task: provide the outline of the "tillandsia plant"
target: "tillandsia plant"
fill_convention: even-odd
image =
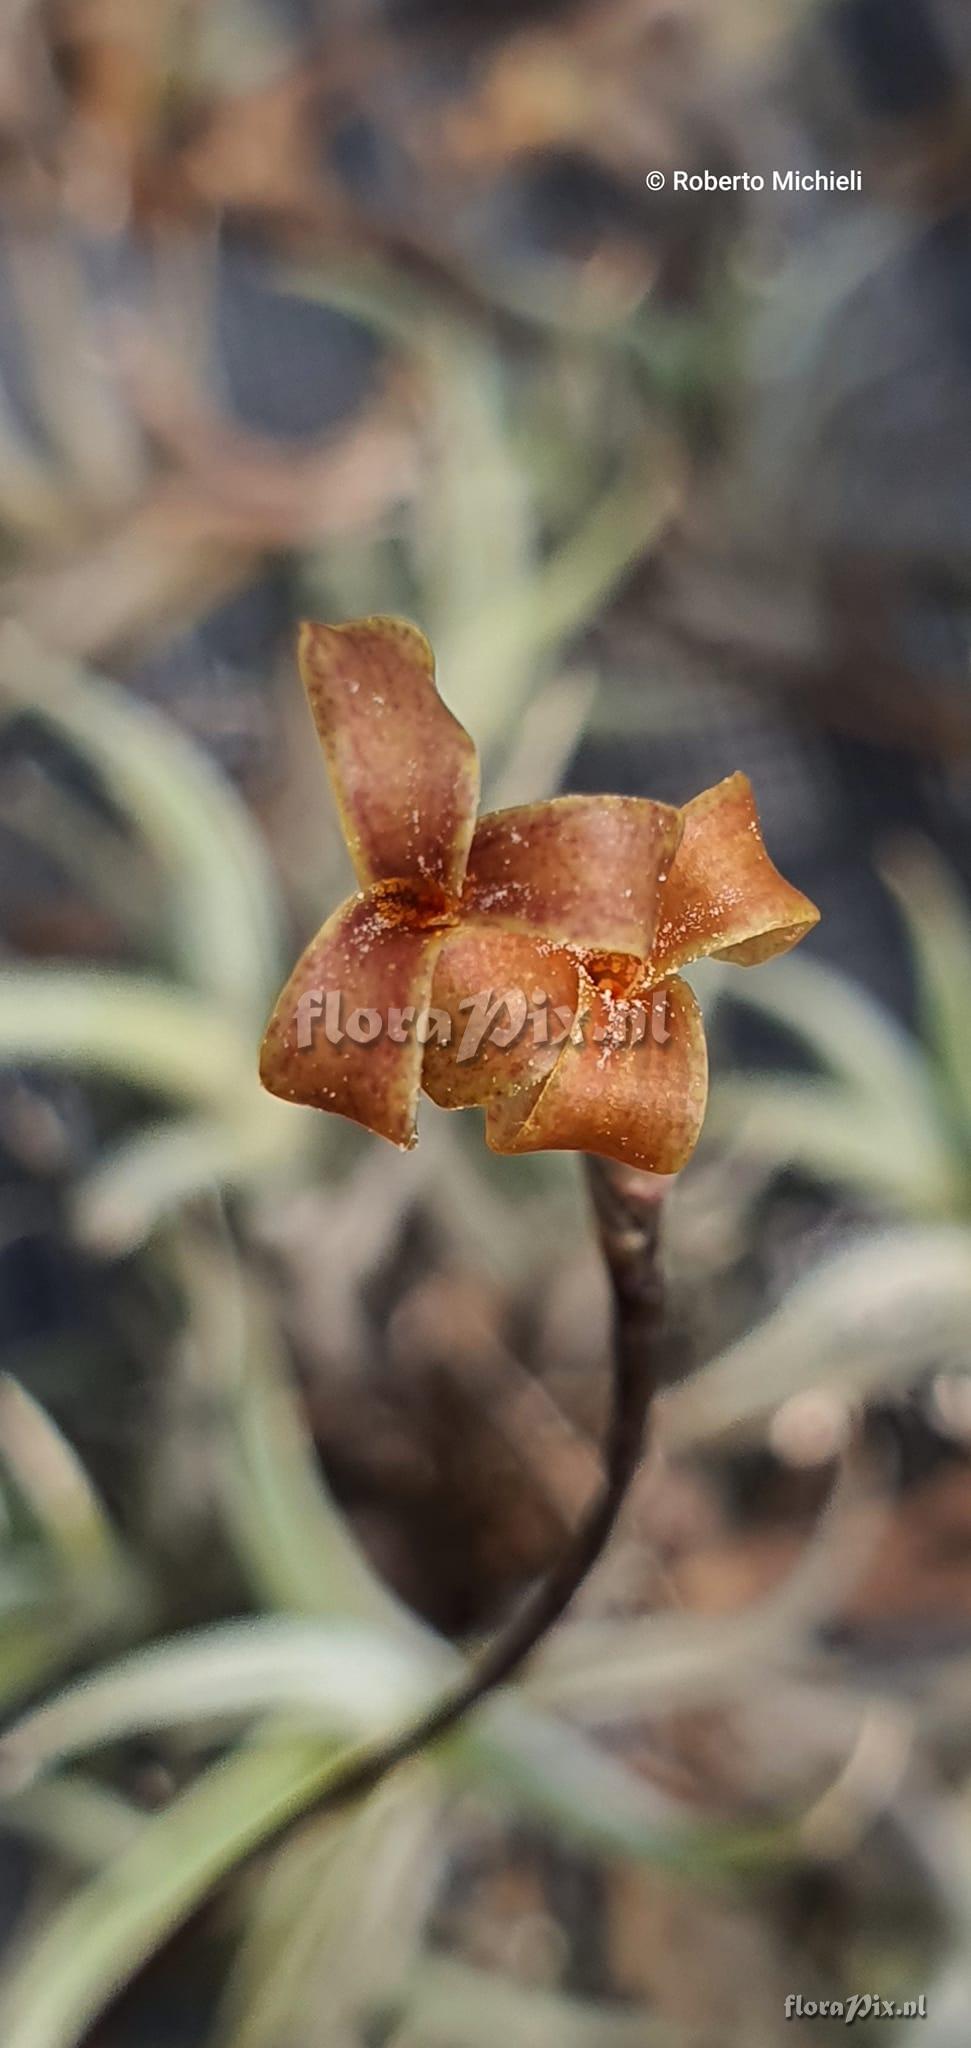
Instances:
[[[682,807],[622,796],[569,796],[478,816],[479,771],[475,745],[438,695],[432,649],[413,624],[376,616],[342,625],[305,624],[298,659],[361,889],[334,912],[303,954],[276,1005],[263,1042],[260,1077],[272,1094],[349,1117],[402,1147],[414,1144],[419,1090],[444,1107],[484,1106],[487,1142],[498,1152],[583,1151],[613,1291],[615,1387],[603,1489],[561,1563],[458,1688],[381,1750],[359,1757],[326,1796],[329,1806],[368,1790],[394,1765],[446,1732],[475,1702],[514,1671],[565,1608],[607,1540],[642,1449],[662,1307],[658,1248],[661,1191],[691,1155],[700,1133],[707,1096],[707,1054],[699,1007],[677,970],[707,955],[751,966],[792,948],[819,919],[815,906],[777,872],[764,848],[750,783],[737,773]],[[346,1032],[338,1020],[342,1000],[354,1006]]]

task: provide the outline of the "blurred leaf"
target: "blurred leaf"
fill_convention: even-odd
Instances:
[[[170,882],[169,906],[178,961],[190,982],[234,1007],[234,1022],[242,1032],[261,1019],[278,977],[276,898],[264,852],[244,805],[209,758],[164,717],[145,704],[38,645],[22,628],[7,624],[0,640],[0,705],[42,716],[96,769],[123,812],[138,826]]]
[[[7,236],[5,246],[6,288],[30,342],[29,365],[32,400],[43,423],[43,440],[73,482],[89,519],[98,511],[111,513],[131,505],[146,482],[147,451],[104,342],[80,250],[72,237],[57,233],[38,237]]]
[[[432,404],[441,391],[437,446],[431,447],[432,474],[420,504],[431,508],[419,533],[420,607],[433,634],[445,695],[458,716],[474,730],[484,752],[513,729],[544,665],[588,623],[628,568],[660,537],[681,497],[682,466],[675,442],[651,428],[629,454],[629,469],[599,489],[588,484],[585,506],[542,558],[532,532],[535,515],[523,459],[524,439],[507,425],[494,352],[429,294],[378,263],[291,278],[291,289],[363,320],[429,368]],[[495,512],[484,517],[483,498]]]
[[[422,2048],[494,2048],[503,2040],[519,2048],[666,2048],[666,2043],[686,2040],[650,2018],[643,2010],[587,2003],[556,1992],[535,1989],[492,1972],[442,1958],[428,1959],[418,1965],[400,2029],[391,2038],[390,2048],[420,2043]]]
[[[202,1117],[149,1125],[113,1148],[79,1182],[70,1202],[78,1239],[104,1256],[130,1252],[145,1241],[159,1220],[200,1194],[240,1187],[282,1163],[295,1163],[311,1138],[303,1117],[280,1117],[277,1103],[267,1095],[258,1100],[249,1089],[245,1120],[234,1122]]]
[[[573,673],[549,682],[528,702],[516,729],[502,771],[489,799],[497,809],[524,803],[530,803],[557,793],[584,731],[597,688],[595,675]]]
[[[865,1098],[880,1103],[896,1123],[912,1122],[929,1143],[932,1134],[940,1141],[939,1119],[922,1049],[875,999],[849,977],[814,960],[789,957],[761,966],[756,974],[744,970],[723,992],[731,999],[766,1016],[792,1034],[820,1064]]]
[[[81,1238],[104,1249],[119,1250],[145,1236],[165,1211],[212,1186],[213,1176],[235,1184],[282,1161],[294,1160],[311,1137],[306,1120],[266,1096],[257,1081],[255,1041],[241,1036],[229,1015],[172,986],[124,974],[52,969],[8,971],[0,993],[0,1064],[27,1066],[50,1063],[151,1093],[205,1114],[198,1120],[140,1134],[126,1141],[77,1186],[73,1199]]]
[[[0,386],[0,512],[6,532],[26,540],[61,538],[78,511],[64,490],[62,481],[53,465],[43,460],[32,440],[24,433],[22,424],[4,386]]]
[[[0,815],[19,843],[30,847],[46,862],[54,863],[86,899],[99,905],[131,943],[145,952],[157,934],[158,910],[152,900],[150,859],[124,842],[112,822],[92,810],[90,797],[54,784],[37,765],[24,761],[11,785],[3,788]]]
[[[6,1618],[0,1631],[0,1700],[5,1704],[22,1698],[35,1685],[68,1662],[78,1649],[81,1632],[72,1622],[70,1604],[64,1594],[51,1587],[46,1598],[22,1614]]]
[[[387,1636],[346,1623],[310,1624],[275,1616],[247,1622],[221,1624],[141,1650],[80,1680],[24,1717],[0,1741],[0,1766],[9,1783],[27,1782],[38,1772],[99,1747],[154,1730],[195,1724],[252,1722],[270,1712],[298,1713],[322,1735],[380,1737],[422,1706],[435,1692],[435,1665]]]
[[[520,687],[527,678],[492,676],[485,694],[468,690],[462,666],[448,657],[449,642],[469,626],[474,633],[509,589],[531,586],[533,539],[528,482],[513,454],[500,357],[477,326],[457,318],[438,299],[377,264],[365,264],[353,270],[300,279],[293,288],[360,319],[415,359],[427,385],[429,482],[418,501],[408,536],[424,625],[434,643],[446,696],[458,715],[474,726],[484,749],[502,728],[503,691]]]
[[[382,604],[389,614],[407,615],[416,600],[413,580],[397,534],[380,531],[375,534],[340,534],[328,539],[326,545],[308,550],[298,565],[297,604],[301,617],[335,619],[369,615],[375,600],[375,591],[382,592]]]
[[[3,2048],[73,2048],[98,2012],[221,1877],[265,1837],[322,1797],[353,1751],[329,1752],[320,1742],[276,1731],[206,1770],[160,1814],[149,1818],[132,1844],[47,1921],[7,1979],[0,2001]],[[678,1827],[675,1805],[571,1731],[510,1700],[495,1700],[449,1744],[448,1757],[463,1779],[483,1775],[487,1786],[563,1821],[583,1839],[612,1851],[686,1868],[717,1870],[752,1848],[754,1832]],[[20,1741],[31,1727],[36,1748],[41,1714],[21,1724]],[[278,1690],[269,1671],[264,1682],[271,1695]],[[757,1846],[764,1856],[767,1836],[764,1830]]]
[[[125,1851],[45,1919],[34,1940],[0,1985],[0,2035],[6,2048],[75,2048],[96,2016],[209,1890],[275,1826],[287,1820],[321,1792],[340,1762],[320,1742],[281,1735],[233,1753],[204,1772],[162,1812],[151,1817]]]
[[[285,17],[276,18],[255,0],[207,0],[186,40],[185,69],[181,80],[188,93],[209,99],[248,94],[260,86],[276,79],[292,59],[292,45],[285,32]]]
[[[792,1077],[761,1076],[754,1080],[730,1078],[714,1088],[706,1134],[709,1139],[723,1138],[777,1170],[795,1168],[824,1183],[862,1191],[868,1198],[913,1214],[950,1216],[961,1203],[962,1185],[959,1166],[946,1141],[943,1125],[917,1125],[905,1115],[890,1116],[885,1105],[840,1084]]]
[[[644,465],[604,490],[577,527],[529,575],[492,592],[488,607],[439,636],[437,655],[449,698],[458,715],[475,725],[481,745],[511,728],[542,665],[587,624],[630,566],[659,538],[679,502],[680,482],[671,449],[658,439],[654,449],[654,473]],[[483,732],[482,707],[488,705],[489,717]]]
[[[766,1321],[660,1400],[665,1444],[674,1452],[729,1434],[745,1437],[785,1400],[809,1387],[829,1386],[845,1401],[854,1402],[879,1392],[909,1387],[927,1369],[971,1371],[971,1231],[944,1225],[894,1229],[837,1254],[800,1280]]]
[[[39,968],[7,970],[0,993],[0,1062],[29,1066],[47,1063],[100,1075],[112,1081],[243,1120],[248,1110],[258,1114],[261,1101],[253,1042],[240,1034],[228,1015],[172,985],[122,973]]]
[[[214,2042],[229,2048],[273,2048],[300,2035],[300,2015],[305,2014],[312,2039],[336,2039],[362,2012],[396,1993],[414,1959],[429,1906],[441,1851],[436,1849],[438,1814],[434,1774],[418,1765],[394,1778],[351,1814],[319,1822],[282,1849],[257,1891],[248,1929],[231,1976]]]
[[[433,468],[430,484],[417,503],[412,526],[412,541],[430,636],[435,647],[488,611],[496,595],[528,576],[534,547],[526,481],[512,455],[500,364],[495,351],[477,329],[438,317],[427,325],[421,337],[421,354],[428,379],[432,416],[429,425],[429,453]],[[445,670],[449,694],[461,713],[460,698],[470,708],[461,669],[452,674]]]
[[[0,1606],[0,1700],[14,1700],[41,1679],[70,1662],[83,1642],[120,1619],[129,1608],[135,1591],[132,1574],[82,1464],[45,1412],[15,1380],[5,1375],[0,1380],[0,1452],[10,1483],[29,1517],[32,1532],[29,1544],[14,1543],[5,1562]]]
[[[176,1124],[156,1125],[122,1141],[74,1190],[73,1203],[81,1237],[102,1249],[123,1250],[146,1236],[161,1214],[214,1184],[238,1184],[282,1161],[295,1161],[310,1141],[309,1118],[271,1100],[258,1085],[255,1040],[241,1035],[232,1016],[169,984],[121,973],[53,968],[8,970],[0,990],[0,1065],[32,1066],[50,1063],[161,1097],[203,1115]]]
[[[713,1826],[578,1730],[512,1693],[496,1696],[451,1737],[441,1753],[442,1764],[462,1782],[475,1782],[485,1797],[542,1819],[592,1851],[707,1878],[786,1854],[791,1845],[787,1826]]]
[[[875,1000],[849,978],[812,960],[786,959],[761,968],[758,975],[716,989],[708,1006],[726,1000],[744,1005],[788,1032],[822,1069],[821,1077],[764,1074],[715,1082],[707,1127],[709,1137],[722,1137],[775,1169],[795,1166],[814,1177],[844,1185],[917,1215],[953,1215],[966,1201],[966,1177],[946,1123],[924,1051]]]
[[[812,1631],[833,1614],[866,1567],[886,1518],[864,1494],[851,1465],[842,1471],[833,1496],[803,1554],[778,1587],[743,1610],[723,1616],[666,1614],[620,1621],[581,1622],[559,1631],[539,1652],[528,1678],[528,1692],[539,1704],[604,1722],[730,1700],[805,1656]]]
[[[6,1618],[29,1611],[50,1588],[50,1567],[40,1542],[35,1540],[28,1544],[23,1542],[16,1544],[12,1555],[5,1556],[0,1567],[0,1617]],[[4,1529],[4,1541],[9,1540],[9,1533]]]
[[[37,1782],[3,1799],[2,1823],[72,1866],[96,1869],[115,1860],[144,1826],[145,1814],[110,1788],[78,1773],[58,1779]]]
[[[934,1057],[939,1061],[948,1110],[959,1119],[965,1156],[971,1151],[971,907],[958,882],[929,844],[911,843],[895,848],[881,866],[904,914],[916,965],[925,1028]]]
[[[121,1554],[103,1506],[79,1458],[40,1404],[9,1373],[0,1375],[0,1454],[50,1554],[81,1587],[90,1590],[116,1579],[121,1567]]]
[[[225,1415],[222,1501],[232,1545],[260,1598],[286,1611],[331,1618],[341,1615],[385,1629],[391,1641],[426,1650],[437,1640],[377,1577],[330,1496],[292,1383],[279,1358],[279,1334],[258,1291],[251,1287],[221,1215],[217,1237],[207,1251],[196,1244],[182,1246],[182,1266],[200,1354]]]
[[[19,1790],[38,1772],[98,1746],[159,1728],[250,1721],[269,1712],[300,1718],[321,1736],[370,1743],[419,1714],[461,1671],[459,1659],[444,1643],[434,1657],[384,1634],[342,1621],[316,1625],[266,1618],[245,1624],[225,1624],[136,1653],[74,1685],[21,1719],[0,1744],[0,1764],[8,1784]],[[493,1698],[459,1727],[435,1753],[442,1769],[462,1782],[471,1779],[567,1826],[582,1838],[615,1853],[678,1865],[716,1866],[745,1842],[744,1832],[730,1831],[724,1840],[686,1822],[684,1809],[598,1749],[580,1733],[511,1694]]]

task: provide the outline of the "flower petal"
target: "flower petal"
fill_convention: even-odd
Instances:
[[[580,795],[488,814],[480,819],[473,839],[462,907],[475,917],[489,916],[508,929],[527,930],[585,948],[645,957],[654,938],[660,889],[681,835],[681,814],[672,807],[637,798]]]
[[[649,975],[654,981],[691,961],[712,955],[744,965],[754,965],[792,948],[818,921],[820,913],[810,900],[781,877],[764,848],[752,787],[745,775],[738,772],[685,805],[683,835],[662,894],[657,938],[650,958]]]
[[[668,1175],[680,1169],[693,1151],[703,1122],[707,1095],[707,1052],[699,1005],[687,984],[676,978],[646,996],[648,1028],[640,1042],[632,1042],[614,997],[588,984],[577,1041],[566,1044],[548,1080],[529,1094],[493,1102],[487,1110],[486,1135],[492,1150],[512,1154],[551,1149],[580,1150],[609,1157],[628,1165]]]
[[[464,924],[444,941],[435,969],[430,1003],[448,1020],[447,1043],[433,1036],[426,1047],[422,1081],[426,1092],[442,1107],[453,1108],[486,1103],[499,1096],[525,1089],[540,1081],[553,1067],[577,1010],[580,970],[574,954],[527,933],[509,933],[488,921]]]
[[[478,804],[479,776],[476,747],[437,693],[433,652],[423,634],[407,621],[377,616],[341,625],[304,623],[297,646],[300,671],[323,746],[348,848],[361,884],[390,879],[410,880],[456,897],[461,889]]]
[[[261,1048],[260,1077],[265,1089],[282,1099],[336,1112],[406,1148],[415,1142],[415,1113],[421,1078],[422,1050],[414,1029],[392,1013],[413,1007],[419,1013],[428,1003],[442,930],[410,928],[374,895],[350,898],[331,917],[306,949],[276,1004]]]

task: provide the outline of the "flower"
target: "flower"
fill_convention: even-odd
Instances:
[[[679,808],[636,797],[575,795],[477,816],[479,777],[475,745],[437,694],[432,649],[414,625],[377,616],[341,625],[304,624],[299,637],[299,663],[360,889],[334,912],[304,952],[274,1008],[261,1051],[261,1080],[276,1096],[343,1114],[401,1146],[414,1144],[419,1090],[444,1107],[484,1106],[488,1145],[507,1155],[550,1149],[581,1149],[664,1174],[680,1169],[698,1141],[707,1095],[707,1054],[698,1003],[676,970],[706,955],[752,966],[792,947],[819,920],[817,908],[781,877],[765,852],[749,781],[738,773]],[[469,1058],[466,1026],[476,1004],[513,990],[530,1006],[527,1028],[487,1030]],[[362,1033],[300,1028],[325,992],[335,992],[371,1021]],[[664,1029],[631,1031],[631,1016],[661,1002]],[[435,1029],[406,1028],[430,1013]]]

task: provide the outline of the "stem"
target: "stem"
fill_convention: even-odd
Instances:
[[[315,1811],[333,1811],[371,1792],[393,1770],[445,1736],[521,1666],[562,1615],[605,1548],[642,1455],[649,1410],[656,1383],[655,1349],[663,1314],[663,1289],[659,1256],[662,1197],[667,1182],[587,1156],[584,1162],[601,1246],[611,1282],[613,1314],[613,1398],[604,1455],[605,1472],[602,1487],[559,1563],[526,1601],[509,1627],[489,1645],[464,1682],[383,1746],[352,1759],[344,1773],[330,1784]]]

